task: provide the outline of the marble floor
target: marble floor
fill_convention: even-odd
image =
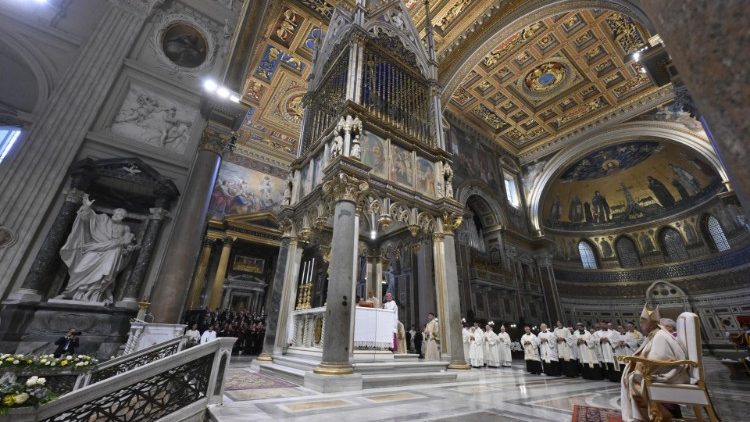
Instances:
[[[211,410],[213,418],[220,421],[319,421],[331,422],[360,421],[433,421],[450,422],[495,421],[571,421],[573,405],[618,409],[620,386],[611,382],[528,375],[519,360],[512,368],[473,370],[461,373],[455,383],[382,388],[342,393],[321,394],[286,381],[255,372],[245,363],[233,364],[230,370],[224,405]],[[719,415],[724,422],[749,420],[746,415],[750,414],[750,379],[743,374],[730,376],[730,372],[722,362],[708,359],[705,363],[708,382]]]

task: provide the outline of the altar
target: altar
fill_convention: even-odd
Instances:
[[[354,329],[353,346],[354,350],[389,349],[393,347],[393,336],[397,324],[396,313],[388,309],[371,308],[356,306],[354,314]],[[325,335],[324,327],[326,307],[322,307],[293,311],[287,333],[287,343],[289,347],[313,349],[322,349],[323,340]]]

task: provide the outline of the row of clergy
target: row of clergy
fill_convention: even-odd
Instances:
[[[580,374],[585,379],[596,380],[607,379],[613,382],[620,382],[622,371],[624,365],[618,361],[617,356],[630,356],[642,344],[644,337],[631,323],[626,330],[623,326],[618,326],[616,331],[611,323],[603,323],[595,324],[591,331],[587,330],[582,323],[578,323],[575,329],[566,327],[559,321],[552,331],[544,323],[540,324],[540,331],[537,335],[531,332],[530,327],[524,327],[525,332],[520,341],[523,348],[527,371],[533,374],[539,374],[543,371],[549,376],[559,376],[576,377]]]

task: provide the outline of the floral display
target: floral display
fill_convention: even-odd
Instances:
[[[4,354],[0,356],[0,371],[14,371],[21,372],[37,370],[43,370],[46,372],[53,370],[62,370],[83,371],[99,362],[90,356],[86,355],[64,355],[57,358],[52,354],[44,355]]]
[[[0,404],[0,413],[7,413],[8,409],[17,407],[38,406],[54,399],[54,396],[46,385],[46,379],[41,377],[32,376],[24,382],[20,382],[0,385],[0,396],[2,400]]]

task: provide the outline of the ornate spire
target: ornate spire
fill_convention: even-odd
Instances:
[[[432,20],[430,12],[430,0],[424,0],[425,11],[426,19],[426,33],[428,52],[429,58],[433,65],[436,65],[437,61],[436,56],[436,51],[434,37]]]

